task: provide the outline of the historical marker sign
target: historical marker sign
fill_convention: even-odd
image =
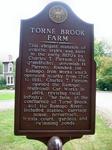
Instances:
[[[95,119],[95,67],[93,55],[93,25],[86,23],[78,18],[71,10],[69,7],[62,3],[55,2],[50,4],[38,15],[30,19],[21,21],[20,49],[19,57],[17,60],[16,85],[15,129],[15,134],[24,135],[34,137],[50,137],[56,135],[62,137],[69,137],[73,138],[77,135],[90,134],[94,133]]]

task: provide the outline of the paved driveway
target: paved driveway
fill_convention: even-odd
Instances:
[[[112,92],[97,92],[96,95],[96,106],[99,107],[106,109],[107,109],[112,112]]]
[[[0,111],[2,111],[8,109],[13,109],[14,107],[14,101],[12,100],[7,100],[1,101],[0,99]]]
[[[97,92],[96,95],[96,109],[99,114],[104,118],[107,124],[111,127],[112,127],[112,92]]]

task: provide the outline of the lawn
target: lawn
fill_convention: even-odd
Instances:
[[[29,140],[24,136],[14,136],[13,130],[14,126],[13,128],[14,121],[13,117],[14,115],[13,110],[7,110],[9,111],[0,112],[0,150],[46,150],[46,148],[44,144],[38,141],[33,140]]]
[[[14,123],[13,116],[13,110],[11,111],[12,110],[8,111],[0,112],[0,150],[47,150],[46,146],[40,142],[33,140],[29,140],[24,137],[25,136],[14,136],[13,133],[13,121]],[[96,134],[94,135],[85,136],[79,140],[72,140],[68,142],[63,146],[63,150],[112,150],[112,129],[107,126],[100,116],[97,116],[96,121]]]
[[[14,91],[10,90],[0,90],[0,100],[14,100]]]

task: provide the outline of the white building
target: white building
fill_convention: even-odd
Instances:
[[[8,57],[8,60],[4,60],[3,63],[3,75],[6,81],[6,85],[9,86],[14,86],[15,82],[14,71],[14,60],[13,62],[12,57],[10,54]]]

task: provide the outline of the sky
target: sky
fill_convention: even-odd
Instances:
[[[53,0],[1,0],[0,3],[0,60],[2,60],[8,56],[9,55],[13,55],[14,60],[15,59],[17,58],[19,53],[20,29],[20,20],[23,19],[28,19],[36,15],[49,3],[55,1]],[[73,10],[76,15],[86,22],[94,24],[94,32],[95,38],[102,38],[109,39],[111,42],[112,36],[112,0],[61,0],[61,2],[63,2],[67,4]]]

